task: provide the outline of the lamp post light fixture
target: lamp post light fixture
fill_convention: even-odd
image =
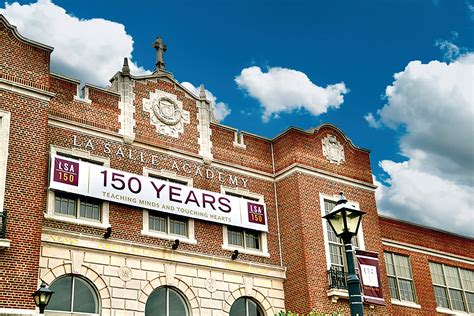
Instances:
[[[35,301],[36,306],[40,308],[39,309],[40,314],[44,314],[45,307],[47,306],[54,291],[50,290],[47,286],[47,285],[43,280],[42,283],[39,288],[39,289],[35,291],[32,295]]]
[[[328,221],[336,236],[342,238],[344,245],[348,268],[347,281],[350,305],[351,316],[363,316],[363,306],[360,285],[360,281],[355,271],[353,250],[352,247],[352,237],[356,236],[363,216],[366,213],[357,209],[353,205],[349,204],[347,200],[341,192],[338,200],[334,209],[323,217]]]

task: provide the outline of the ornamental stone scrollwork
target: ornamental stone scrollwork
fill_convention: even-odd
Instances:
[[[182,102],[179,101],[176,96],[159,90],[150,93],[149,99],[143,99],[143,111],[150,113],[150,123],[156,126],[158,134],[178,138],[180,133],[184,132],[184,123],[189,124],[190,120],[189,111],[185,111],[183,108]]]
[[[322,139],[322,145],[323,155],[327,158],[329,162],[333,163],[340,164],[345,161],[344,150],[343,146],[342,146],[334,135],[327,135],[326,137]]]

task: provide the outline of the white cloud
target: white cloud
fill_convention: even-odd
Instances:
[[[368,113],[368,114],[364,116],[364,118],[368,123],[370,127],[377,128],[381,127],[381,126],[380,122],[376,119],[372,113]]]
[[[213,110],[214,118],[215,116],[216,120],[220,122],[226,118],[231,112],[230,108],[223,102],[217,102],[217,99],[209,90],[205,89],[207,101],[208,99],[211,103],[211,106]],[[193,93],[197,96],[199,96],[200,88],[201,87],[196,87],[192,84],[188,82],[182,82],[181,84],[187,89]]]
[[[276,67],[269,68],[267,72],[262,72],[261,67],[253,66],[242,70],[240,75],[235,78],[237,85],[259,101],[264,110],[262,119],[267,122],[272,116],[277,117],[280,112],[290,112],[304,108],[312,114],[317,115],[327,112],[328,108],[333,108],[337,109],[344,102],[344,94],[349,92],[344,83],[342,82],[322,88],[313,83],[303,72],[291,69]]]
[[[474,236],[474,150],[474,53],[469,53],[450,63],[435,61],[425,64],[418,61],[411,61],[403,71],[394,75],[395,80],[392,85],[387,87],[385,95],[388,103],[377,112],[379,120],[369,113],[366,118],[370,125],[382,124],[393,129],[401,128],[404,132],[400,140],[401,153],[409,159],[403,163],[385,160],[379,163],[381,167],[390,177],[380,189],[382,194],[378,194],[379,209],[383,212],[458,233]]]
[[[5,9],[0,9],[0,13],[6,17],[10,23],[16,26],[21,34],[25,37],[54,47],[51,63],[52,71],[95,84],[104,86],[108,84],[108,80],[121,68],[124,56],[132,60],[133,38],[126,32],[123,24],[98,18],[90,19],[80,19],[71,15],[62,8],[48,0],[39,0],[35,3],[22,5],[16,2],[11,4],[5,3]],[[132,74],[138,75],[150,72],[130,61],[130,66]]]

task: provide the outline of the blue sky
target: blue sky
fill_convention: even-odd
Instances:
[[[454,0],[420,1],[414,0],[334,1],[58,1],[40,0],[5,3],[1,11],[25,36],[56,47],[53,56],[53,71],[103,86],[119,68],[125,55],[133,61],[132,73],[140,74],[155,68],[155,51],[150,45],[159,34],[168,46],[165,58],[167,68],[179,82],[188,82],[194,86],[204,83],[217,108],[216,113],[223,124],[271,138],[292,125],[307,129],[328,121],[339,127],[359,146],[370,149],[373,172],[380,187],[377,193],[379,212],[461,234],[474,236],[474,114],[474,53],[474,1]],[[453,216],[453,206],[459,211]]]

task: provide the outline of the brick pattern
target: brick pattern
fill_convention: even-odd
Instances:
[[[243,137],[246,148],[237,147],[233,145],[235,134],[235,132],[218,125],[211,125],[212,134],[211,139],[213,145],[212,152],[216,160],[223,161],[237,165],[269,173],[273,172],[272,167],[271,144],[269,141],[246,135]]]
[[[50,51],[40,48],[24,42],[15,37],[14,33],[0,20],[0,52],[0,77],[12,81],[44,90],[48,90],[50,77],[49,70],[49,65]]]
[[[352,146],[339,131],[329,125],[324,125],[313,133],[315,134],[307,134],[297,130],[291,130],[275,140],[274,145],[275,167],[277,172],[295,163],[297,163],[315,168],[321,169],[336,174],[369,183],[372,183],[372,175],[371,171],[369,153],[352,147]],[[323,154],[322,149],[322,141],[328,134],[336,136],[339,143],[344,146],[345,162],[340,164],[330,163]]]
[[[43,220],[43,212],[46,200],[45,179],[47,172],[47,103],[30,98],[6,92],[0,90],[0,108],[11,113],[11,120],[4,209],[8,212],[6,239],[11,239],[11,247],[0,251],[0,306],[7,306],[13,308],[31,309],[35,305],[30,295],[37,289],[37,270],[39,258],[40,238]]]
[[[90,103],[79,101],[74,98],[77,94],[77,84],[71,82],[51,75],[51,91],[57,94],[50,102],[49,111],[52,116],[66,119],[80,124],[84,124],[109,131],[118,132],[120,126],[118,120],[119,110],[118,106],[119,96],[102,91],[91,87],[87,87],[89,94]]]

